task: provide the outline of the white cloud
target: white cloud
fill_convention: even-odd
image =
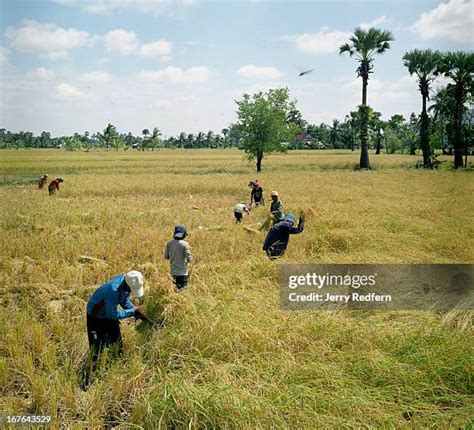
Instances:
[[[148,57],[158,57],[167,56],[171,53],[172,49],[172,43],[164,39],[161,39],[154,42],[146,44],[141,45],[138,52],[141,56]]]
[[[105,37],[105,45],[108,52],[111,53],[115,52],[124,55],[136,54],[148,58],[152,58],[159,57],[161,60],[164,56],[164,61],[168,61],[169,55],[172,51],[173,43],[165,39],[160,39],[150,43],[141,44],[139,39],[136,33],[132,31],[128,31],[121,29],[109,31]]]
[[[50,80],[54,78],[55,74],[54,70],[43,67],[40,67],[33,70],[29,71],[26,75],[27,78],[33,80]]]
[[[61,99],[78,100],[83,100],[91,98],[92,94],[90,93],[86,93],[67,83],[63,83],[56,85],[56,97]]]
[[[299,52],[318,55],[319,54],[328,54],[336,52],[341,44],[345,42],[350,37],[351,33],[334,30],[332,31],[327,28],[322,28],[318,33],[306,33],[299,35],[286,36],[281,39],[294,43]]]
[[[109,62],[110,60],[108,58],[104,57],[97,60],[98,65],[99,64],[105,64]]]
[[[446,38],[459,43],[474,43],[473,19],[474,9],[474,0],[451,0],[447,3],[441,3],[435,8],[422,14],[419,19],[412,27],[415,32],[423,39]]]
[[[163,70],[151,71],[142,70],[139,74],[139,78],[144,81],[153,82],[189,83],[196,83],[208,81],[211,75],[208,67],[192,67],[186,70],[173,66],[169,66]]]
[[[139,41],[137,36],[135,32],[130,32],[120,29],[109,31],[105,37],[105,42],[106,48],[108,52],[117,52],[123,55],[129,55],[136,52],[139,47]]]
[[[245,78],[254,79],[276,79],[284,75],[277,69],[273,67],[261,67],[251,64],[244,66],[240,67],[236,72],[237,75]]]
[[[92,72],[86,73],[82,75],[82,80],[83,80],[90,83],[98,84],[105,83],[109,82],[110,78],[111,78],[109,73],[101,71],[94,71]]]
[[[52,0],[57,3],[68,6],[80,7],[83,10],[88,13],[98,15],[104,15],[123,12],[132,11],[137,13],[150,14],[154,16],[158,16],[164,14],[169,14],[191,5],[195,3],[195,0],[95,0],[86,2],[78,0]]]
[[[165,62],[171,62],[173,61],[173,57],[169,55],[165,55],[165,56],[160,57],[160,61]]]
[[[365,29],[368,29],[372,27],[379,27],[383,24],[386,24],[388,21],[386,17],[387,16],[381,16],[369,22],[365,23],[361,23],[360,26],[361,27]]]
[[[5,37],[10,41],[10,45],[21,52],[36,54],[46,58],[53,59],[65,58],[68,54],[68,50],[90,44],[95,39],[90,37],[89,33],[85,31],[81,31],[71,28],[67,29],[59,27],[54,24],[45,24],[32,20],[25,19],[21,22],[19,26],[13,27],[8,27],[5,33]]]

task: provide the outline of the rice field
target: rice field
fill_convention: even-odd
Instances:
[[[259,175],[238,150],[191,150],[66,152],[59,150],[5,150],[0,153],[1,266],[0,409],[5,414],[51,414],[54,428],[239,429],[388,428],[467,428],[474,414],[473,390],[474,346],[471,312],[440,314],[425,312],[329,312],[281,311],[279,304],[279,265],[285,263],[474,263],[473,171],[424,171],[413,168],[421,156],[371,154],[372,172],[355,171],[359,154],[345,151],[298,151],[266,157]],[[140,330],[132,319],[122,323],[125,357],[101,368],[87,391],[80,388],[80,378],[88,350],[85,322],[85,304],[92,291],[113,276],[134,268],[144,272],[147,290],[143,309],[153,318],[165,317],[166,324],[161,331]],[[265,233],[256,230],[267,214],[271,189],[279,191],[286,212],[309,214],[304,233],[291,238],[286,256],[278,261],[270,261],[261,249]],[[168,264],[162,254],[177,222],[187,225],[188,239],[194,257],[189,290],[179,294],[173,289]],[[231,211],[237,202],[250,199],[249,179],[260,179],[268,206],[254,209],[238,226]],[[36,188],[36,180],[44,174],[64,177],[60,192],[53,196]]]

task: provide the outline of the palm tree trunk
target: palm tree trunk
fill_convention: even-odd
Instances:
[[[427,114],[426,108],[426,104],[427,98],[426,94],[422,94],[422,108],[421,117],[420,140],[420,144],[423,154],[423,168],[432,168],[431,157],[430,143],[429,130],[429,118]]]
[[[360,135],[361,141],[361,152],[359,168],[362,169],[370,169],[370,165],[368,149],[368,130],[369,124],[368,120],[362,119],[361,124],[361,131]],[[368,74],[363,73],[362,78],[363,83],[362,90],[362,105],[366,107],[367,101],[367,96]]]
[[[364,105],[364,107],[367,103],[367,92],[368,80],[368,76],[362,76],[363,85],[362,88],[362,105]]]
[[[360,169],[371,169],[370,165],[368,149],[369,140],[368,125],[368,118],[364,118],[361,114],[361,129],[360,134],[361,148],[360,163],[359,165]]]
[[[454,168],[463,167],[462,146],[462,88],[460,92],[460,89],[456,88],[455,96],[456,102],[456,118],[454,134]]]

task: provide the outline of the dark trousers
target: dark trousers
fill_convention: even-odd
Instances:
[[[240,212],[235,211],[234,214],[237,223],[241,222],[243,216],[244,215]]]
[[[123,354],[123,346],[119,321],[105,318],[98,318],[87,315],[87,330],[92,362],[96,362],[100,354],[105,347],[114,347],[119,356]]]
[[[281,257],[285,254],[286,249],[276,248],[271,247],[271,248],[266,250],[266,252],[269,258],[274,259]]]
[[[179,276],[173,276],[174,283],[179,292],[180,289],[181,290],[186,289],[188,285],[188,275],[183,275]]]

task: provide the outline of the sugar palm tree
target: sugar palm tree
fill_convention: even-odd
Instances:
[[[463,146],[462,125],[464,106],[470,94],[472,95],[474,91],[474,83],[473,79],[474,71],[474,52],[456,51],[458,52],[449,52],[443,55],[438,66],[439,71],[447,77],[452,79],[453,83],[447,86],[452,88],[455,102],[455,123],[453,136],[454,156],[454,168],[463,167],[463,163],[462,154]]]
[[[427,102],[429,98],[430,85],[435,79],[438,74],[437,67],[441,58],[441,53],[438,51],[433,51],[429,49],[421,50],[416,49],[405,53],[403,60],[405,67],[407,67],[410,75],[416,75],[419,88],[422,98],[422,108],[420,126],[420,144],[423,154],[423,168],[432,168],[430,141],[429,130],[429,118],[427,112]]]
[[[451,143],[452,139],[452,130],[454,130],[455,110],[455,104],[453,90],[451,87],[444,87],[438,89],[432,99],[432,103],[428,109],[428,111],[432,113],[432,120],[439,130],[441,135],[441,148],[444,155],[448,154],[447,150]]]
[[[367,90],[369,74],[373,73],[373,62],[376,54],[382,54],[390,48],[390,43],[394,38],[391,32],[374,28],[365,29],[358,27],[354,30],[354,34],[349,39],[350,41],[341,45],[339,51],[340,55],[348,53],[350,57],[354,56],[360,64],[357,70],[357,76],[362,78],[362,106],[367,106]],[[368,149],[368,139],[367,141],[369,119],[364,117],[362,123],[364,129],[361,129],[361,146],[360,169],[370,169]],[[363,108],[360,112],[367,116],[369,111]]]

